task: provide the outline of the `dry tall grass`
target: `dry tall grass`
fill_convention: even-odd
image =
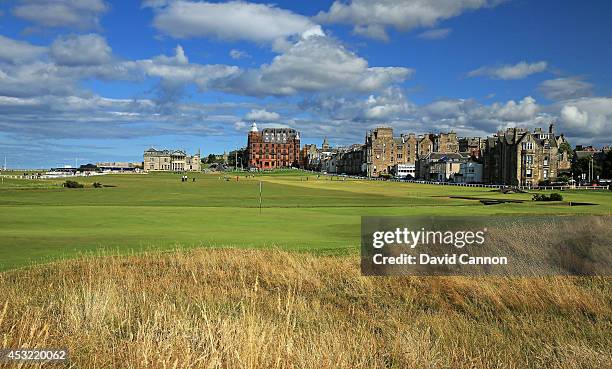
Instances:
[[[612,368],[612,284],[609,278],[549,277],[545,278],[457,277],[401,278],[361,277],[357,257],[321,257],[277,251],[223,249],[206,250],[135,256],[94,258],[65,262],[0,274],[0,343],[2,347],[68,347],[72,353],[69,367],[80,368],[518,368],[535,367],[558,368]]]

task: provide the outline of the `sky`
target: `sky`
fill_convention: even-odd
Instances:
[[[183,149],[189,152],[218,153],[246,146],[246,134],[253,121],[260,127],[291,127],[301,132],[302,143],[321,143],[325,136],[333,146],[362,143],[367,130],[380,126],[392,126],[396,133],[456,132],[461,136],[486,136],[508,127],[547,128],[551,123],[574,144],[612,144],[612,21],[612,1],[516,0],[385,0],[285,1],[270,2],[169,0],[119,1],[97,0],[6,0],[0,2],[0,160],[6,155],[9,168],[43,168],[103,161],[141,161],[143,151],[149,147]]]

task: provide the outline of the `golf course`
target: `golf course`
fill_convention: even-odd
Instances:
[[[536,202],[531,200],[534,193],[549,193],[553,191],[537,191],[505,194],[490,188],[447,186],[363,180],[326,176],[294,170],[258,174],[206,173],[189,174],[187,182],[181,182],[181,174],[163,173],[137,174],[120,174],[75,178],[84,188],[63,188],[64,179],[30,180],[5,177],[0,185],[0,270],[8,270],[36,264],[86,255],[135,253],[147,251],[205,247],[273,248],[327,255],[357,254],[359,247],[360,217],[368,215],[390,216],[403,215],[439,215],[452,216],[522,214],[562,215],[573,214],[612,214],[612,193],[608,191],[574,190],[560,191],[564,199],[560,202]],[[480,199],[514,200],[519,202],[484,205]],[[590,204],[581,206],[570,206],[570,202]],[[101,183],[102,187],[94,189],[93,182]]]
[[[612,194],[608,191],[560,191],[563,201],[532,201],[535,192],[503,193],[499,189],[360,180],[288,170],[271,173],[190,173],[186,182],[174,173],[108,175],[76,178],[83,188],[62,187],[66,179],[30,180],[4,177],[0,193],[0,329],[3,347],[64,347],[71,353],[65,368],[341,368],[345,369],[464,368],[541,368],[596,369],[610,367],[612,286],[608,276],[511,276],[371,277],[362,275],[359,256],[361,215],[505,216],[542,215],[545,219],[566,215],[612,213]],[[515,222],[496,244],[501,248],[541,250],[548,242],[575,250],[562,260],[577,261],[573,256],[610,242],[610,222],[608,218],[587,216],[570,219],[564,227],[527,227]]]

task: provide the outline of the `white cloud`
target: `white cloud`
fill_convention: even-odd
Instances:
[[[108,63],[112,57],[112,50],[103,37],[97,34],[88,34],[84,35],[74,35],[58,37],[52,44],[50,48],[50,55],[57,64],[62,65],[98,65]]]
[[[328,37],[312,33],[309,37],[301,39],[290,47],[283,53],[275,57],[270,64],[264,64],[260,68],[247,70],[226,80],[215,81],[217,88],[234,93],[259,96],[266,95],[274,95],[279,96],[296,94],[300,92],[319,92],[333,90],[367,93],[382,89],[392,84],[401,82],[408,78],[414,71],[408,68],[400,67],[369,67],[367,61],[348,50],[336,41]]]
[[[53,138],[89,138],[94,136],[100,138],[117,138],[146,137],[164,134],[189,135],[219,135],[230,130],[233,122],[238,121],[239,117],[226,113],[239,105],[188,103],[179,103],[171,113],[161,112],[156,101],[149,99],[119,99],[107,98],[96,95],[76,96],[68,94],[64,96],[51,96],[47,95],[25,98],[19,98],[0,96],[0,131],[18,137],[20,142],[25,142],[29,139],[41,140]]]
[[[233,50],[230,50],[229,54],[231,58],[237,60],[251,57],[252,56],[245,51],[244,51],[236,49],[231,49]]]
[[[496,0],[372,0],[353,0],[349,2],[341,1],[335,1],[327,12],[320,12],[315,18],[318,22],[349,24],[354,26],[354,32],[366,36],[381,39],[387,39],[385,28],[391,26],[401,31],[408,31],[415,28],[426,27],[433,27],[441,21],[457,16],[467,11],[474,10],[485,7],[494,6],[502,1]]]
[[[564,123],[569,127],[573,127],[582,128],[586,127],[589,120],[588,112],[580,110],[577,106],[573,105],[564,105],[561,111],[561,117]]]
[[[452,30],[449,28],[439,28],[437,29],[433,29],[425,31],[419,34],[417,37],[422,39],[433,40],[441,39],[445,38],[449,36]]]
[[[196,2],[192,1],[174,1],[163,7],[156,7],[156,15],[153,23],[157,30],[176,38],[211,37],[226,40],[248,40],[258,42],[271,42],[294,35],[298,35],[316,25],[306,17],[271,5],[250,3],[239,1],[232,1],[224,3]]]
[[[75,76],[60,74],[60,68],[53,64],[40,61],[34,61],[23,64],[0,66],[0,95],[12,97],[23,97],[43,95],[48,94],[56,95],[70,94],[75,93]]]
[[[495,117],[499,118],[501,120],[509,122],[520,122],[527,121],[534,118],[538,112],[539,108],[534,98],[527,96],[517,103],[513,100],[511,100],[502,105],[497,104],[493,104],[491,110]]]
[[[413,132],[418,133],[447,131],[452,130],[463,135],[489,135],[507,127],[518,126],[533,127],[547,123],[550,119],[550,115],[544,112],[532,97],[526,97],[517,102],[512,100],[485,105],[473,99],[445,99],[422,105],[417,105],[407,99],[399,88],[388,88],[380,94],[372,95],[364,99],[337,98],[324,96],[306,99],[299,105],[302,109],[316,114],[324,124],[329,125],[335,122],[334,129],[351,137],[358,137],[367,129],[381,123],[392,125],[401,133]]]
[[[67,42],[61,41],[55,46],[54,62],[37,60],[15,65],[0,65],[0,95],[20,97],[44,95],[86,94],[79,85],[80,80],[93,78],[111,81],[121,80],[138,82],[148,78],[160,78],[158,89],[160,99],[177,101],[182,95],[183,87],[190,84],[196,85],[200,91],[206,90],[212,80],[229,77],[239,72],[239,68],[234,66],[190,63],[182,47],[177,45],[173,56],[160,55],[149,59],[129,61],[115,60],[109,56],[111,50],[104,51],[103,47],[94,47],[90,50],[85,49],[93,44],[82,44],[78,41],[71,40]],[[106,62],[101,64],[90,64],[99,61],[97,53],[105,56]]]
[[[245,127],[247,127],[247,123],[243,121],[236,121],[234,124],[234,129],[238,131],[240,131],[244,130]]]
[[[397,87],[389,87],[376,94],[370,94],[367,98],[363,99],[331,98],[327,96],[322,96],[318,98],[307,100],[302,103],[302,107],[314,109],[322,112],[331,113],[334,119],[347,119],[382,122],[393,119],[400,119],[414,112],[416,105],[407,100],[402,90]]]
[[[101,15],[107,11],[109,7],[103,0],[21,0],[12,10],[13,14],[20,18],[33,22],[44,27],[72,27],[80,29],[98,28]]]
[[[30,44],[26,42],[18,41],[0,35],[0,60],[7,61],[13,63],[20,63],[36,59],[46,52],[46,48]]]
[[[488,66],[482,67],[467,73],[467,77],[483,76],[495,79],[509,80],[525,78],[533,74],[545,71],[548,67],[547,62],[543,61],[533,63],[529,63],[522,61],[514,65],[505,65],[492,67]]]
[[[552,100],[562,100],[583,97],[590,96],[592,93],[593,84],[584,81],[579,77],[568,77],[566,78],[560,78],[543,81],[538,87],[539,91],[544,94],[545,97]]]
[[[245,115],[245,119],[249,121],[253,121],[272,122],[280,120],[280,115],[275,112],[270,112],[264,109],[254,109]]]
[[[553,105],[552,108],[556,110],[560,110],[560,120],[563,128],[571,135],[575,135],[590,140],[595,138],[601,141],[610,141],[612,138],[612,97],[584,97],[581,98],[563,101]]]
[[[203,65],[190,63],[182,47],[178,45],[175,50],[175,55],[170,57],[162,55],[149,60],[140,60],[135,63],[143,70],[145,74],[151,77],[159,77],[165,82],[172,85],[194,83],[202,90],[206,90],[210,81],[236,74],[240,70],[236,67],[223,65]]]

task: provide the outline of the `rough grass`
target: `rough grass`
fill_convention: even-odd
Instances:
[[[426,277],[364,277],[360,275],[357,256],[328,257],[299,254],[276,250],[203,249],[123,257],[89,258],[0,273],[0,343],[2,347],[68,347],[71,352],[70,367],[79,368],[529,368],[603,368],[612,366],[612,284],[609,278],[591,277],[504,278]]]

